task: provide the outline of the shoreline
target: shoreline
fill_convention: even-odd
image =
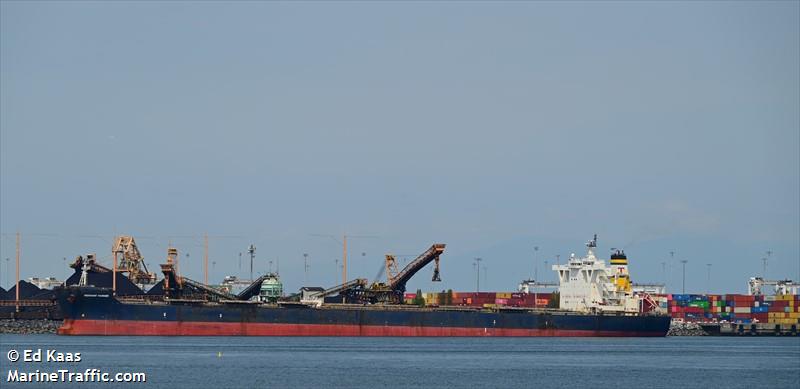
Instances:
[[[0,319],[0,334],[36,335],[37,334],[56,334],[59,327],[61,326],[62,320],[58,319],[53,320],[49,319]]]

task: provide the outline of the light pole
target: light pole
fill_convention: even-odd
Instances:
[[[536,260],[536,254],[539,248],[538,246],[534,246],[534,259],[533,257],[534,263],[534,280],[538,280],[538,268]]]
[[[687,260],[681,260],[681,262],[683,266],[683,273],[682,290],[682,294],[685,294],[685,271]]]
[[[547,260],[544,261],[545,265],[545,269],[546,273],[544,274],[548,274],[547,271],[549,263],[549,261]]]
[[[253,266],[256,248],[253,243],[248,248],[247,252],[250,254],[250,279],[252,282],[253,278]]]
[[[336,272],[338,273],[340,268],[339,261],[339,259],[337,258],[335,258],[335,262]],[[334,284],[336,281],[335,279]]]
[[[342,237],[342,241],[339,241],[335,236],[328,234],[311,234],[311,236],[326,237],[330,238],[335,241],[341,245],[343,250],[342,255],[342,284],[347,283],[347,273],[348,253],[347,242],[348,238],[379,238],[379,236],[363,235],[350,235],[344,234]],[[362,253],[362,257],[366,255],[363,251]],[[337,262],[337,269],[338,267],[338,260]]]
[[[478,257],[475,260],[474,265],[477,271],[476,282],[476,291],[480,293],[480,263],[482,260],[482,258]]]
[[[662,268],[662,280],[664,284],[664,285],[666,289],[666,262],[661,262]]]
[[[672,276],[672,271],[674,271],[675,264],[674,257],[674,256],[676,252],[674,249],[669,251],[670,256],[669,269],[669,278],[672,279],[673,275]]]
[[[307,280],[308,266],[307,261],[308,255],[307,253],[303,253],[304,261],[304,286],[307,285]]]

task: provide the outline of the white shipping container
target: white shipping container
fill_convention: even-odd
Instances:
[[[734,307],[734,313],[750,313],[751,311],[750,307]]]

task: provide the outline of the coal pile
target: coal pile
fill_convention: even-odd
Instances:
[[[43,290],[39,288],[35,285],[29,282],[23,280],[19,282],[20,295],[20,299],[40,299],[36,296],[42,294]],[[0,300],[16,300],[16,284],[6,291],[0,296]]]
[[[21,306],[18,312],[15,305],[8,305],[0,306],[0,319],[16,319],[20,320],[25,319],[59,319],[63,317],[57,305],[53,304],[52,305],[36,306]],[[55,294],[53,290],[39,288],[35,285],[26,281],[19,281],[20,301],[29,300],[38,300],[55,301]],[[0,300],[11,301],[16,300],[16,284],[11,289],[0,294]]]
[[[96,269],[89,269],[87,272],[87,285],[104,288],[112,288],[114,280],[114,276],[112,272],[106,271],[100,271]],[[142,290],[121,272],[116,272],[116,294],[121,296],[138,295],[145,294]],[[82,270],[76,267],[74,273],[65,281],[65,285],[70,286],[78,286],[82,275]]]

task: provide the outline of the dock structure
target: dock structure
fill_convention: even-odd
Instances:
[[[758,323],[698,323],[702,329],[710,335],[721,336],[800,336],[800,327],[796,324]]]

